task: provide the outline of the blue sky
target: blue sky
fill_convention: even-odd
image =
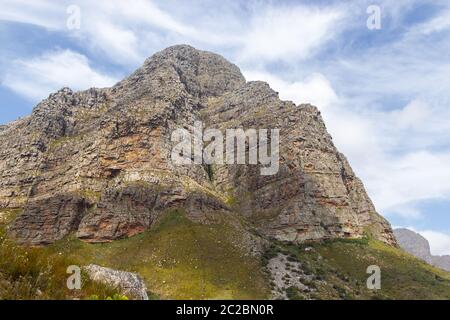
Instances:
[[[186,43],[202,49],[218,52],[239,66],[248,80],[265,80],[285,99],[298,103],[309,102],[319,107],[337,146],[349,159],[355,171],[362,179],[378,210],[395,226],[409,227],[429,238],[434,254],[450,254],[450,107],[450,4],[445,0],[425,1],[421,0],[299,1],[198,1],[103,0],[95,1],[0,0],[0,123],[5,123],[30,113],[34,105],[50,93],[65,86],[78,90],[112,85],[141,65],[146,57],[170,45]],[[381,11],[381,29],[369,30],[367,7],[377,5]]]

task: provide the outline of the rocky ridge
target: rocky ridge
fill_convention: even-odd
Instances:
[[[299,105],[279,99],[278,94],[264,82],[247,82],[237,67],[218,55],[183,45],[168,48],[147,59],[142,67],[112,88],[94,89],[78,92],[65,88],[51,95],[36,106],[30,116],[16,121],[0,129],[0,208],[23,210],[9,228],[9,234],[21,243],[35,245],[49,244],[72,233],[82,240],[90,242],[105,242],[134,235],[150,228],[171,208],[183,208],[191,220],[208,224],[229,218],[264,237],[293,242],[339,238],[360,238],[367,234],[390,245],[397,244],[389,223],[377,213],[360,180],[356,177],[344,155],[337,151],[317,108],[310,105]],[[260,176],[260,165],[197,165],[175,166],[169,157],[173,146],[170,137],[174,129],[191,128],[196,120],[203,122],[206,127],[224,130],[228,128],[280,128],[280,171],[274,176]]]

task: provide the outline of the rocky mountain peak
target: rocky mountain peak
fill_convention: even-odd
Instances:
[[[219,55],[209,52],[199,50],[187,45],[176,45],[161,51],[146,60],[143,66],[137,70],[129,77],[116,85],[113,89],[123,95],[123,90],[130,90],[143,94],[154,91],[162,88],[179,91],[184,89],[195,98],[215,97],[238,88],[245,84],[245,79],[237,66],[229,62]]]

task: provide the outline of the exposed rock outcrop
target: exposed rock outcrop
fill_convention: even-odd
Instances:
[[[38,245],[53,242],[72,232],[85,241],[102,242],[130,236],[152,227],[168,208],[184,207],[189,218],[204,223],[213,223],[217,215],[236,212],[266,236],[295,242],[343,237],[362,237],[366,231],[381,241],[394,245],[395,240],[389,223],[377,213],[361,182],[355,175],[346,159],[335,147],[317,108],[310,105],[299,105],[279,99],[278,94],[264,82],[246,82],[238,68],[218,55],[183,45],[171,47],[152,56],[132,75],[111,88],[73,92],[65,87],[37,105],[30,116],[12,123],[0,131],[0,208],[24,208],[23,212],[10,227],[10,234],[23,243]],[[276,175],[262,177],[259,165],[215,165],[207,168],[202,165],[175,166],[171,161],[170,154],[172,149],[171,134],[175,129],[192,127],[196,120],[204,122],[205,127],[223,130],[230,128],[280,129],[280,169]]]
[[[308,275],[303,271],[301,263],[294,261],[289,261],[289,258],[283,254],[278,254],[278,255],[269,260],[267,267],[271,277],[271,283],[273,284],[272,293],[272,298],[277,300],[281,299],[285,300],[289,298],[286,293],[290,288],[294,288],[303,292],[307,293],[315,291],[315,289],[308,285],[312,283],[314,279],[314,276],[310,274]]]
[[[137,300],[149,300],[146,286],[144,282],[139,275],[129,272],[121,271],[103,267],[96,265],[89,265],[83,268],[83,269],[88,275],[91,280],[105,284],[117,289],[124,295],[128,297]]]
[[[430,246],[428,240],[419,234],[411,230],[403,228],[394,229],[394,233],[400,247],[417,258],[421,259],[430,264],[445,270],[450,271],[450,255],[442,256],[436,256],[431,254]]]

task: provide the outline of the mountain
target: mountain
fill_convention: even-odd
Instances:
[[[2,127],[0,133],[0,232],[2,244],[0,248],[0,270],[0,297],[35,298],[35,291],[48,298],[69,297],[85,298],[97,288],[91,283],[81,294],[54,289],[53,281],[64,281],[66,265],[92,265],[138,273],[144,280],[150,296],[165,298],[245,298],[335,299],[340,298],[405,298],[412,292],[401,288],[417,288],[413,298],[449,298],[448,275],[429,267],[399,250],[390,224],[377,213],[360,180],[356,177],[344,155],[338,152],[317,108],[308,104],[297,105],[283,100],[265,82],[247,82],[237,67],[220,56],[185,45],[166,48],[146,60],[143,66],[113,87],[76,92],[64,87],[37,105],[29,116]],[[260,163],[228,164],[204,162],[180,165],[173,161],[179,141],[174,141],[174,132],[193,132],[194,156],[182,154],[184,160],[198,162],[197,144],[203,133],[198,127],[198,123],[220,135],[236,127],[259,132],[257,147]],[[367,267],[374,264],[385,269],[383,293],[366,289]],[[20,275],[46,274],[39,266],[53,266],[46,291],[38,284],[45,276],[30,280],[21,286],[35,288],[19,294],[8,289],[29,278]],[[267,163],[260,160],[268,145],[272,148],[276,170],[268,174]],[[243,150],[232,150],[251,157],[253,148],[250,139]]]
[[[431,254],[430,246],[428,241],[424,237],[417,233],[408,229],[402,228],[394,229],[394,233],[400,247],[414,256],[423,260],[430,264],[448,271],[450,271],[450,256],[435,256]]]
[[[281,101],[278,96],[265,82],[247,82],[236,66],[217,55],[187,46],[175,46],[156,54],[131,76],[109,89],[96,89],[75,93],[68,89],[61,90],[39,104],[29,117],[10,124],[0,135],[0,169],[0,206],[8,208],[24,208],[11,227],[11,234],[21,242],[31,244],[49,244],[75,231],[79,239],[91,242],[103,242],[131,236],[150,228],[169,208],[185,208],[190,219],[207,223],[232,212],[252,224],[263,234],[277,239],[298,242],[306,240],[340,238],[361,238],[366,230],[387,244],[396,244],[390,226],[375,210],[360,181],[353,172],[344,156],[337,151],[316,107]],[[172,147],[171,134],[175,129],[192,127],[195,121],[202,121],[204,127],[224,130],[230,128],[281,128],[280,167],[277,175],[265,176],[259,174],[260,165],[214,165],[211,172],[201,165],[175,166],[170,159]]]

